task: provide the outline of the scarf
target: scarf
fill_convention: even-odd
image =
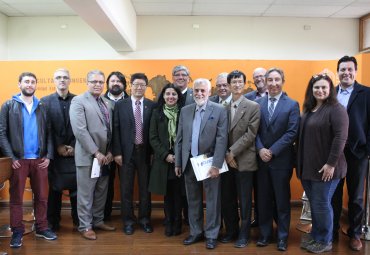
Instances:
[[[174,143],[176,139],[176,126],[178,115],[178,107],[177,105],[170,107],[165,104],[163,108],[163,111],[165,115],[168,119],[168,128],[169,140],[170,148],[172,148],[172,146]]]

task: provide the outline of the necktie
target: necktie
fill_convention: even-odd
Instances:
[[[141,115],[141,106],[140,108],[141,103],[138,99],[135,103],[135,110],[134,114],[135,122],[135,144],[143,144],[143,125]]]
[[[198,151],[198,144],[200,129],[202,117],[201,114],[202,109],[197,109],[199,110],[196,110],[193,122],[192,131],[191,151],[192,156],[197,156],[199,152]]]
[[[237,110],[237,105],[235,104],[233,104],[231,108],[231,123],[233,121],[235,114]]]
[[[273,115],[275,106],[276,98],[271,97],[270,100],[271,101],[270,105],[268,109],[269,115],[269,121],[270,121]]]
[[[97,97],[97,102],[101,112],[102,113],[105,125],[106,126],[108,131],[107,133],[108,141],[110,141],[111,135],[110,125],[109,118],[109,112],[105,104],[101,98],[99,97]]]
[[[223,100],[222,99],[221,104],[226,107],[228,105],[227,101]]]

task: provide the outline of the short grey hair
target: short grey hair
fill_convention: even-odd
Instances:
[[[91,80],[89,79],[94,75],[102,75],[104,78],[105,80],[105,76],[103,72],[99,70],[91,70],[93,71],[89,71],[87,75],[87,80]]]
[[[227,72],[223,72],[219,74],[216,78],[216,83],[218,79],[221,78],[227,78],[228,74]]]
[[[205,78],[199,78],[195,80],[193,84],[193,90],[195,86],[199,84],[206,84],[208,88],[208,92],[212,91],[211,90],[211,84],[209,80]]]
[[[186,73],[189,77],[190,75],[189,69],[185,66],[181,65],[178,65],[174,67],[172,71],[172,75],[176,75],[174,74],[178,72],[178,71],[182,71],[186,72]]]

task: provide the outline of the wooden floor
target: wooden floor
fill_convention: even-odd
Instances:
[[[132,237],[122,233],[122,223],[119,216],[119,211],[115,210],[112,219],[109,224],[117,227],[117,231],[113,232],[109,232],[97,231],[98,240],[94,241],[84,240],[77,231],[73,230],[72,222],[69,215],[69,211],[63,209],[62,216],[61,228],[58,234],[58,239],[54,241],[49,241],[42,239],[36,238],[33,233],[24,236],[23,241],[23,247],[16,249],[10,248],[9,245],[10,238],[1,238],[0,251],[5,251],[9,254],[44,255],[77,254],[85,255],[104,254],[143,254],[147,255],[166,254],[258,254],[262,255],[273,254],[308,254],[308,252],[300,249],[299,245],[302,232],[295,229],[297,223],[300,215],[301,208],[295,207],[292,212],[292,217],[291,228],[287,252],[280,252],[276,250],[276,243],[272,243],[268,246],[263,248],[256,247],[255,243],[258,237],[258,230],[252,229],[252,240],[246,248],[234,248],[232,244],[219,244],[215,250],[206,250],[204,242],[188,246],[183,246],[182,241],[188,234],[188,227],[186,226],[182,235],[174,237],[165,237],[162,223],[163,219],[163,213],[162,209],[153,209],[152,217],[154,232],[150,234],[145,233],[138,228]],[[343,234],[341,234],[338,242],[333,244],[333,251],[325,254],[370,254],[370,243],[363,242],[365,248],[360,252],[353,252],[348,247],[348,238]],[[0,225],[9,222],[9,208],[0,208]]]

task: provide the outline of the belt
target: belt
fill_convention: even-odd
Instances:
[[[134,148],[136,149],[140,149],[144,147],[144,144],[134,144]]]

